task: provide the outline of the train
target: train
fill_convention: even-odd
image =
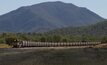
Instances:
[[[37,42],[27,41],[19,40],[11,38],[7,38],[6,40],[6,44],[7,44],[13,47],[13,48],[17,48],[30,47],[66,47],[79,46],[89,46],[89,47],[97,45],[102,44],[101,42]]]
[[[19,42],[15,43],[17,42],[13,43],[12,42],[12,46],[13,48],[17,48],[30,47],[65,47],[78,46],[94,46],[102,43],[100,42],[72,42],[68,43],[60,42],[57,43],[53,42],[37,42],[25,41],[21,41]]]

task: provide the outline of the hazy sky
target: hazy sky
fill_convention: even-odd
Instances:
[[[61,1],[69,3],[72,3],[76,5],[81,7],[85,7],[96,13],[105,18],[107,18],[107,0],[0,0],[0,15],[7,13],[20,7],[23,6],[31,5],[43,2],[52,1]]]

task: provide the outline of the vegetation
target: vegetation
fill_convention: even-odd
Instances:
[[[73,27],[68,27],[54,30],[48,32],[45,34],[55,34],[68,35],[75,35],[73,36],[78,35],[92,36],[101,36],[99,37],[103,36],[107,36],[107,20],[105,21],[99,22],[99,23],[87,26]]]
[[[6,44],[0,44],[0,48],[12,48],[12,47]]]
[[[95,42],[99,41],[97,42],[107,43],[107,29],[106,31],[107,27],[107,21],[103,21],[105,22],[100,22],[94,25],[87,26],[77,27],[73,27],[58,29],[48,32],[42,33],[32,33],[34,32],[30,33],[31,32],[27,33],[1,33],[0,36],[0,44],[8,42],[12,43],[11,42],[11,41],[16,39],[21,40],[29,41],[42,42],[87,42],[94,41],[92,42],[96,41]],[[16,41],[18,40],[14,41],[14,42],[18,42]]]
[[[10,43],[14,42],[18,42],[18,40],[32,41],[39,42],[99,42],[106,43],[107,41],[107,36],[105,35],[106,36],[102,36],[98,35],[100,36],[87,35],[83,34],[85,35],[73,35],[59,34],[43,34],[29,33],[3,33],[1,34],[0,35],[0,42],[1,44],[9,42]]]
[[[103,37],[101,42],[103,43],[107,43],[107,37],[105,37],[107,36]]]

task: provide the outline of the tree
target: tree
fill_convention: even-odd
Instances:
[[[61,40],[63,41],[61,42],[67,42],[69,41],[65,38]]]
[[[105,36],[104,36],[101,41],[101,43],[107,43],[107,37]]]
[[[82,35],[81,42],[86,42],[87,37],[84,35]]]
[[[23,39],[21,40],[25,40],[28,41],[29,39],[29,37],[27,35],[23,34],[19,36]]]
[[[60,42],[61,40],[61,36],[57,35],[54,35],[52,39],[53,42]]]
[[[42,42],[46,42],[46,38],[45,37],[41,37],[40,40]]]
[[[48,36],[47,34],[46,39],[47,42],[52,42],[52,36]]]

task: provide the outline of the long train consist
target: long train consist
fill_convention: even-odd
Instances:
[[[102,43],[100,42],[76,42],[64,43],[60,42],[60,43],[46,42],[38,42],[24,41],[19,41],[21,42],[13,43],[12,46],[15,47],[19,47],[17,48],[24,47],[64,47],[77,46],[94,46]]]

